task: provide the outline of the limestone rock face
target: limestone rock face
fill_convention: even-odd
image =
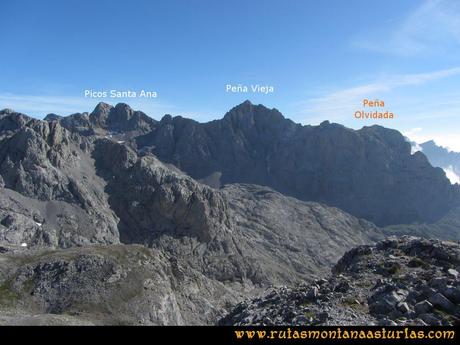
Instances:
[[[217,229],[230,226],[226,213],[227,209],[225,202],[219,192],[197,182],[184,174],[174,172],[153,156],[137,157],[136,153],[125,146],[114,143],[108,140],[96,141],[95,150],[93,156],[96,160],[96,167],[100,175],[105,177],[108,182],[106,190],[110,196],[109,203],[120,218],[123,238],[124,242],[148,243],[165,233],[177,236],[189,236],[194,237],[203,242],[207,242],[216,236]]]
[[[323,273],[323,268],[333,263],[346,248],[382,237],[380,230],[371,223],[357,219],[337,209],[314,203],[307,203],[285,196],[266,187],[250,185],[232,185],[218,191],[195,181],[180,171],[173,170],[151,155],[138,156],[135,151],[126,146],[105,139],[96,141],[93,154],[98,174],[106,179],[109,204],[120,220],[118,225],[121,242],[126,243],[136,243],[160,248],[179,257],[187,257],[190,264],[216,279],[234,281],[249,280],[254,284],[264,284],[291,281]],[[190,252],[190,246],[196,248]]]
[[[104,191],[105,181],[96,175],[93,159],[89,155],[90,140],[69,132],[57,122],[46,122],[32,119],[22,114],[11,113],[0,119],[0,174],[2,178],[2,193],[0,193],[0,215],[11,219],[6,227],[3,221],[0,222],[0,239],[16,244],[25,242],[31,245],[44,245],[65,247],[90,243],[119,243],[119,236],[117,226],[117,218],[110,208]]]
[[[177,262],[160,251],[137,245],[106,245],[51,251],[12,251],[2,255],[2,263],[0,270],[2,277],[2,289],[0,295],[0,323],[16,325],[44,324],[49,325],[75,324],[86,325],[151,325],[210,324],[220,316],[225,305],[234,303],[241,297],[234,290],[215,280],[210,279],[186,265]],[[22,260],[23,265],[17,266],[17,260]],[[14,275],[8,275],[12,268]]]
[[[410,145],[399,132],[378,126],[366,127],[356,131],[337,124],[332,124],[326,121],[318,126],[303,126],[286,119],[275,109],[268,109],[261,105],[254,105],[247,101],[228,112],[223,119],[202,124],[182,117],[164,117],[152,131],[135,139],[139,149],[149,149],[157,155],[160,160],[173,164],[194,178],[207,181],[211,176],[212,186],[230,183],[249,183],[269,186],[278,191],[302,200],[319,201],[342,209],[356,216],[367,219],[379,225],[419,222],[435,222],[459,202],[459,186],[451,186],[442,169],[432,167],[424,155],[419,152],[412,155]],[[215,181],[216,173],[219,181]]]
[[[251,253],[257,257],[259,262],[270,262],[272,266],[263,267],[263,271],[284,272],[284,278],[278,282],[285,285],[290,280],[288,271],[300,272],[307,279],[316,276],[320,276],[319,272],[325,272],[319,267],[331,267],[343,253],[343,247],[351,248],[359,244],[370,243],[383,237],[380,231],[374,224],[362,219],[358,219],[336,208],[313,202],[302,202],[296,199],[285,196],[267,187],[241,184],[232,184],[224,187],[222,191],[228,201],[231,218],[237,220],[237,226],[252,249]]]

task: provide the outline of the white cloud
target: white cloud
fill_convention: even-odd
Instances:
[[[0,108],[10,108],[14,110],[30,114],[35,116],[40,115],[45,115],[49,113],[68,114],[79,111],[83,111],[82,109],[89,110],[90,105],[94,102],[87,102],[89,101],[82,98],[72,97],[58,97],[35,95],[20,95],[8,93],[0,93]]]
[[[411,141],[420,144],[432,140],[439,146],[443,147],[450,151],[460,152],[460,136],[455,132],[434,132],[422,130],[421,128],[415,128],[402,132],[404,136],[408,137]]]
[[[402,132],[407,142],[409,142],[411,145],[411,154],[415,154],[414,153],[419,151],[423,151],[423,148],[416,142],[410,139],[415,135],[415,134],[423,130],[422,129],[421,127],[416,127]]]
[[[423,73],[395,75],[390,75],[369,83],[331,92],[321,97],[313,98],[295,104],[296,107],[300,109],[299,113],[305,118],[304,122],[314,124],[325,119],[334,120],[336,121],[348,117],[361,105],[364,98],[368,98],[374,95],[382,95],[396,88],[407,86],[413,86],[425,84],[433,81],[457,75],[460,75],[460,67],[453,68]]]
[[[419,54],[436,53],[443,54],[453,49],[457,49],[460,44],[460,2],[457,0],[426,0],[417,8],[411,13],[401,20],[391,23],[394,25],[390,30],[372,31],[357,38],[353,41],[353,45],[363,48],[375,51],[380,53],[393,54],[404,56],[411,56]]]
[[[460,152],[460,138],[458,134],[459,133],[436,133],[436,134],[429,136],[425,136],[425,140],[423,141],[434,140],[436,144],[445,148],[450,151],[459,152]],[[428,137],[432,137],[429,140]]]
[[[423,151],[423,149],[419,144],[415,143],[413,143],[413,145],[411,147],[411,154],[415,154],[414,153]]]
[[[418,144],[416,143],[412,145],[411,148],[411,154],[413,154],[420,151],[420,152],[423,151],[422,147]]]
[[[442,169],[445,171],[447,177],[450,181],[453,184],[457,183],[460,184],[460,176],[457,175],[454,171],[453,167],[451,166],[447,167]]]

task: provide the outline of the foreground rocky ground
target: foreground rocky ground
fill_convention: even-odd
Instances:
[[[339,260],[328,277],[289,286],[274,285],[268,288],[255,284],[249,280],[229,282],[219,281],[194,268],[181,258],[175,258],[160,250],[139,245],[97,245],[64,249],[29,249],[13,246],[0,246],[0,324],[25,325],[165,325],[188,324],[251,325],[458,325],[460,316],[460,247],[458,243],[404,236],[387,238],[372,245],[360,245],[349,251]],[[250,296],[260,296],[249,300]]]
[[[319,279],[313,284],[307,284],[294,288],[285,287],[268,289],[262,296],[239,304],[226,316],[218,322],[222,325],[382,325],[458,325],[460,318],[460,279],[459,275],[460,261],[460,247],[458,243],[404,236],[400,238],[392,237],[372,245],[362,245],[346,253],[333,269],[332,275],[327,279]]]
[[[210,278],[185,263],[167,256],[162,251],[138,245],[95,245],[87,247],[72,248],[63,250],[30,250],[12,247],[0,246],[0,324],[21,325],[150,325],[212,324],[222,315],[223,311],[243,298],[245,291],[245,284],[226,284]],[[249,283],[247,289],[253,288]]]

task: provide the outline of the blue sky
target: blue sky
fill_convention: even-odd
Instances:
[[[50,112],[66,114],[91,110],[99,100],[114,103],[123,101],[159,120],[165,113],[191,117],[202,122],[222,117],[227,110],[246,99],[279,109],[286,117],[305,124],[316,124],[326,119],[355,128],[376,123],[397,129],[418,142],[434,138],[438,143],[460,152],[460,0],[410,0],[369,1],[245,0],[221,1],[212,0],[124,1],[18,1],[0,1],[0,42],[2,49],[0,56],[0,108],[8,107],[40,118]],[[84,89],[99,90],[154,90],[159,94],[156,99],[90,99],[84,97]],[[354,119],[353,112],[362,109],[362,98],[385,100],[385,110],[394,112],[397,119],[380,121]],[[225,91],[225,84],[258,84],[275,86],[272,94],[232,94]]]

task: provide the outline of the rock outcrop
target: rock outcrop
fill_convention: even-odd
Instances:
[[[109,207],[104,189],[106,182],[97,176],[93,160],[90,155],[92,144],[91,140],[66,130],[57,122],[46,122],[33,119],[21,114],[11,112],[0,118],[0,173],[2,181],[2,193],[0,193],[0,217],[0,239],[17,244],[19,240],[33,245],[40,243],[50,246],[66,247],[91,243],[119,243],[119,236],[117,227],[118,219]],[[36,229],[37,235],[30,231],[31,226]],[[35,237],[38,242],[33,242]]]
[[[327,279],[320,279],[312,284],[304,284],[295,288],[270,288],[258,298],[238,304],[231,312],[218,322],[224,325],[414,325],[458,325],[460,321],[460,247],[458,243],[424,239],[413,237],[394,237],[378,242],[374,245],[359,246],[346,253],[333,268],[331,276]]]
[[[6,253],[1,254],[0,277],[0,324],[21,325],[41,324],[50,325],[66,325],[70,324],[85,325],[191,325],[212,323],[219,317],[226,306],[234,303],[243,296],[230,287],[208,277],[160,251],[137,245],[110,245],[102,246],[94,245],[85,247],[60,250],[30,250],[1,247]]]

